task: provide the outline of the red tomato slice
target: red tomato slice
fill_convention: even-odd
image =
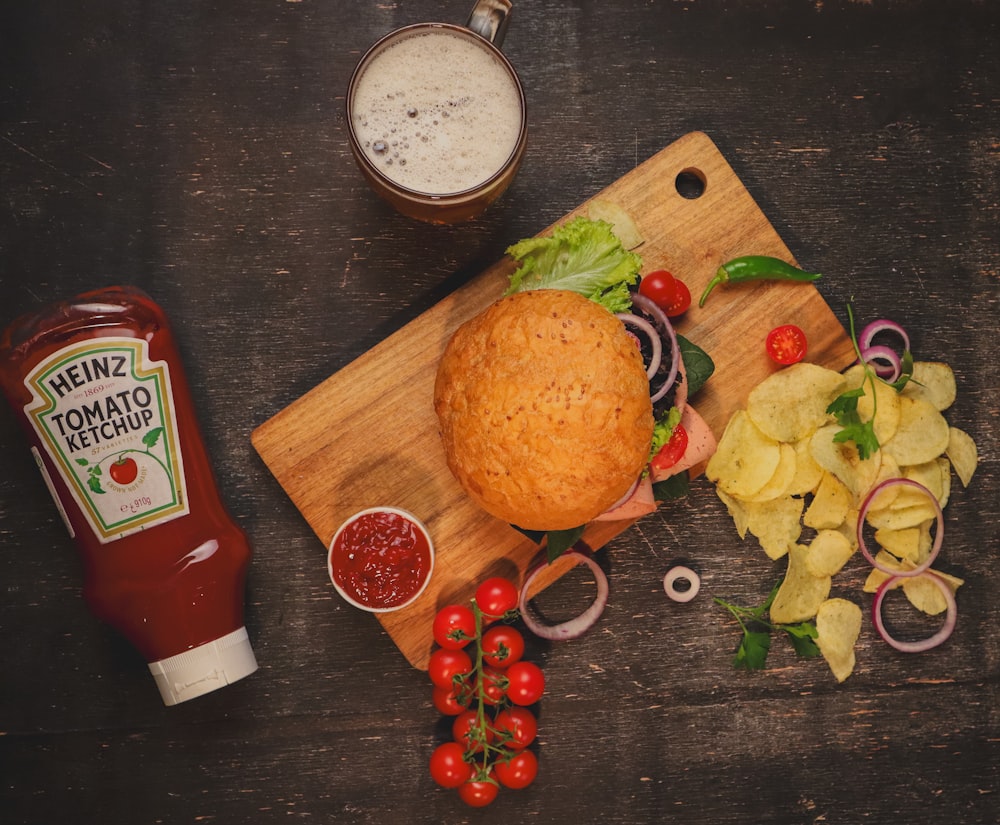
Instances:
[[[805,333],[798,326],[787,324],[771,329],[766,338],[766,350],[771,359],[779,364],[786,365],[797,363],[805,357],[807,350],[807,341]]]
[[[687,448],[689,439],[686,429],[679,422],[675,427],[670,438],[658,452],[651,462],[653,468],[659,470],[665,470],[675,465],[683,456]]]

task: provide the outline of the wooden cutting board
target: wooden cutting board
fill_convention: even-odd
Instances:
[[[539,548],[508,525],[488,516],[467,498],[446,467],[431,400],[437,363],[455,328],[500,297],[515,266],[505,258],[288,406],[252,432],[253,446],[318,536],[316,575],[325,569],[325,549],[339,525],[357,510],[382,504],[409,509],[427,525],[436,547],[435,571],[427,591],[409,608],[377,617],[411,664],[425,670],[432,647],[431,627],[435,611],[444,604],[468,601],[477,583],[494,574],[520,581]],[[666,268],[688,284],[696,303],[677,323],[677,330],[712,355],[717,371],[692,402],[719,437],[731,413],[744,405],[749,390],[774,370],[764,352],[764,336],[776,325],[793,321],[807,332],[810,361],[840,370],[854,359],[850,339],[814,285],[765,282],[717,289],[701,310],[696,299],[721,263],[743,254],[767,254],[793,261],[791,254],[712,141],[703,133],[691,133],[676,141],[595,196],[624,208],[638,223],[645,242],[636,250],[644,261],[643,272]],[[630,522],[592,524],[584,537],[595,550],[628,527]],[[704,192],[693,198],[680,194],[678,176],[701,182]],[[555,565],[543,586],[563,574],[565,565]],[[588,212],[586,202],[565,218]]]

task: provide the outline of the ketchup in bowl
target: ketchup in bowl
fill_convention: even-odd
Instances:
[[[328,563],[331,580],[342,597],[354,606],[373,612],[382,612],[401,608],[411,603],[421,594],[430,578],[434,560],[433,546],[426,528],[411,514],[398,508],[380,507],[364,510],[354,515],[339,528],[330,545]]]

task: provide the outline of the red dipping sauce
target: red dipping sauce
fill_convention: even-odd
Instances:
[[[433,566],[433,546],[427,531],[413,515],[396,507],[371,508],[358,513],[342,525],[331,542],[328,559],[330,577],[338,592],[349,602],[360,608],[374,612],[398,609],[414,601],[422,592],[429,580]]]

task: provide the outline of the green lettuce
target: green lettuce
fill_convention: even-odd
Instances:
[[[578,217],[554,230],[551,236],[525,239],[509,247],[507,253],[522,265],[513,274],[505,295],[541,288],[570,290],[579,293],[604,306],[611,312],[627,312],[632,305],[628,287],[638,281],[641,262],[639,256],[625,249],[608,222]]]

